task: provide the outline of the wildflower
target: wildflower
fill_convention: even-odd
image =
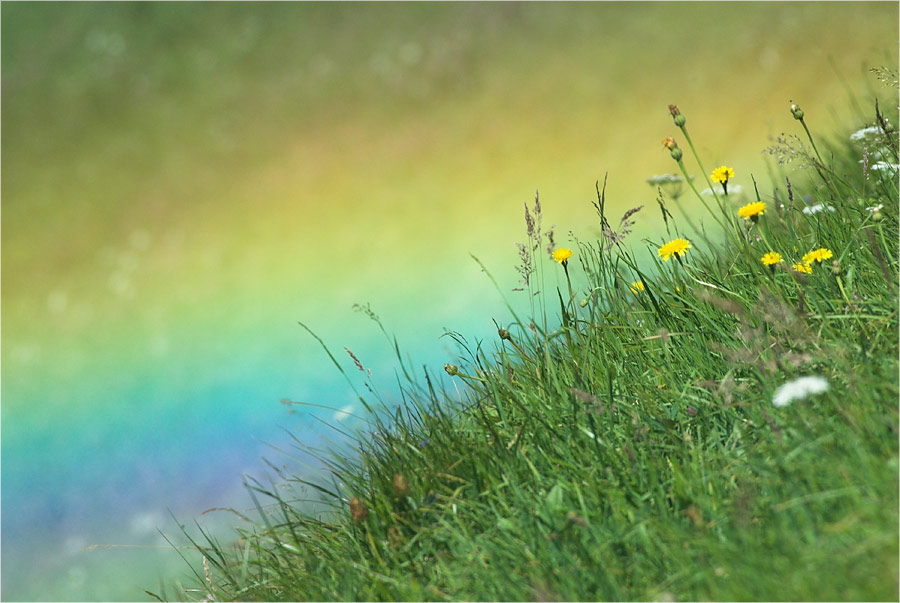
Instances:
[[[459,372],[458,367],[452,364],[445,364],[444,369],[447,374],[451,376],[455,376],[459,374]]]
[[[883,161],[878,161],[871,166],[871,169],[877,171],[890,171],[897,172],[900,168],[900,164],[895,164]]]
[[[683,177],[673,174],[664,174],[660,175],[655,175],[651,178],[646,179],[647,183],[652,186],[680,183],[684,181]]]
[[[567,248],[559,248],[553,252],[552,256],[554,260],[565,266],[568,260],[573,256],[573,252]]]
[[[773,405],[777,407],[784,407],[796,400],[803,399],[811,395],[817,394],[825,392],[829,389],[829,384],[826,378],[815,376],[808,376],[799,378],[781,385],[775,392],[773,399]]]
[[[884,207],[883,204],[878,204],[880,205],[874,206],[866,207],[866,210],[873,214],[880,211]]]
[[[873,138],[879,136],[881,132],[880,128],[877,126],[866,127],[855,132],[850,135],[850,140],[856,142],[866,141],[865,140],[871,137]]]
[[[674,138],[670,136],[663,140],[663,144],[666,148],[670,150],[670,154],[674,160],[679,161],[682,159],[683,153],[677,144]]]
[[[635,281],[631,283],[630,289],[633,293],[637,294],[641,292],[645,291],[645,287],[642,281]]]
[[[726,166],[721,166],[712,172],[711,176],[714,181],[721,183],[724,185],[727,184],[728,180],[734,177],[734,171],[730,168]]]
[[[804,112],[800,108],[798,105],[791,103],[790,110],[794,118],[798,120],[802,120],[804,116]]]
[[[689,241],[682,238],[677,238],[661,246],[658,251],[658,254],[665,262],[674,254],[679,261],[682,254],[683,256],[691,246]]]
[[[754,202],[741,207],[738,212],[740,217],[744,218],[746,220],[751,220],[755,223],[760,215],[763,215],[767,205],[763,202]]]
[[[704,196],[713,196],[718,193],[725,194],[725,186],[715,186],[715,184],[713,188],[705,188],[699,193]],[[736,184],[731,186],[732,191],[731,192],[732,195],[738,195],[743,192],[743,188],[740,184]]]
[[[802,261],[807,264],[810,264],[815,261],[820,263],[833,257],[833,252],[825,248],[819,248],[808,253],[803,256]]]
[[[794,263],[793,267],[795,271],[800,273],[809,274],[812,272],[811,266],[807,263]]]
[[[773,271],[775,265],[783,261],[782,257],[780,253],[770,251],[764,255],[761,259],[762,263],[766,266],[773,267]]]
[[[807,215],[813,215],[822,211],[836,212],[835,207],[825,205],[821,203],[809,206],[803,208],[802,212]]]

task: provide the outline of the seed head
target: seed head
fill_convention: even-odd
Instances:
[[[410,491],[408,482],[404,475],[400,473],[396,473],[393,478],[393,484],[394,490],[397,495],[401,497],[408,495]]]
[[[357,523],[362,522],[367,516],[368,512],[363,502],[358,498],[354,497],[349,500],[351,520]]]

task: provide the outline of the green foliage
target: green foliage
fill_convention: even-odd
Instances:
[[[898,597],[898,181],[896,168],[862,171],[859,148],[832,148],[828,163],[805,151],[807,183],[791,183],[782,173],[765,196],[766,210],[756,223],[738,217],[736,204],[722,194],[713,209],[724,228],[716,238],[692,231],[672,235],[692,241],[685,255],[660,262],[655,241],[630,248],[609,227],[599,185],[597,209],[606,234],[600,241],[580,242],[565,271],[586,286],[542,295],[530,321],[514,320],[492,347],[453,334],[462,352],[459,365],[440,378],[427,371],[420,381],[404,366],[403,406],[378,412],[355,452],[327,457],[332,480],[314,484],[287,475],[279,486],[252,485],[250,491],[275,507],[259,505],[263,524],[241,531],[236,547],[224,548],[211,539],[196,546],[207,559],[208,575],[198,570],[196,587],[175,593],[179,598],[218,600],[886,600]],[[771,401],[779,385],[811,374],[828,379],[829,391],[778,408]],[[896,137],[885,119],[877,118],[880,161],[897,165]],[[791,266],[819,247],[834,253],[802,275]],[[320,495],[315,509],[291,501],[292,486]],[[785,261],[768,268],[760,259],[768,251],[780,253]],[[525,254],[537,275],[546,275],[535,254]],[[551,328],[546,317],[557,312],[559,327]],[[816,214],[803,208],[823,204]]]

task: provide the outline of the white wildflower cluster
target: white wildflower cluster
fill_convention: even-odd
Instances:
[[[881,129],[877,126],[871,126],[858,130],[850,135],[850,140],[854,142],[874,142],[881,136]]]
[[[825,378],[817,376],[805,376],[783,384],[775,392],[773,398],[773,405],[776,407],[784,407],[796,400],[801,400],[813,395],[826,392],[829,388],[829,382]]]
[[[879,161],[870,166],[870,170],[891,172],[897,173],[900,168],[900,164],[895,164],[883,161]]]
[[[813,215],[822,211],[836,212],[835,208],[821,203],[816,204],[808,206],[803,208],[802,212],[807,215]]]
[[[733,184],[729,186],[729,196],[733,196],[741,194],[743,191],[743,186],[738,184]],[[723,186],[720,184],[714,186],[715,194],[724,195],[725,193]],[[713,196],[713,189],[710,188],[706,188],[700,192],[701,195],[706,196]]]
[[[675,184],[684,182],[684,178],[681,176],[673,174],[664,174],[660,175],[655,175],[645,181],[652,186],[658,186],[670,184]],[[693,175],[689,179],[694,180]]]

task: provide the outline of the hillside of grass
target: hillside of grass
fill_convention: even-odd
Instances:
[[[251,485],[260,516],[239,528],[234,544],[193,537],[203,563],[194,563],[194,580],[154,594],[162,599],[223,600],[892,600],[898,599],[898,147],[893,97],[872,110],[867,124],[849,124],[843,143],[827,144],[816,136],[814,123],[794,104],[783,116],[785,134],[768,148],[773,168],[767,183],[757,176],[748,202],[733,202],[727,182],[742,166],[708,166],[693,151],[690,117],[671,107],[674,125],[660,152],[672,154],[672,174],[658,179],[658,205],[635,208],[623,217],[607,215],[603,180],[596,183],[596,210],[603,237],[566,246],[548,228],[539,198],[526,204],[526,240],[521,246],[522,292],[534,301],[530,317],[511,312],[494,341],[469,341],[455,332],[460,360],[444,367],[411,367],[399,357],[403,406],[385,409],[371,387],[360,398],[371,411],[372,422],[351,451],[328,456],[329,477],[315,483],[285,474],[281,483]],[[652,241],[628,238],[632,225],[650,212],[662,212],[665,227]],[[707,210],[684,215],[678,201],[697,197]]]

